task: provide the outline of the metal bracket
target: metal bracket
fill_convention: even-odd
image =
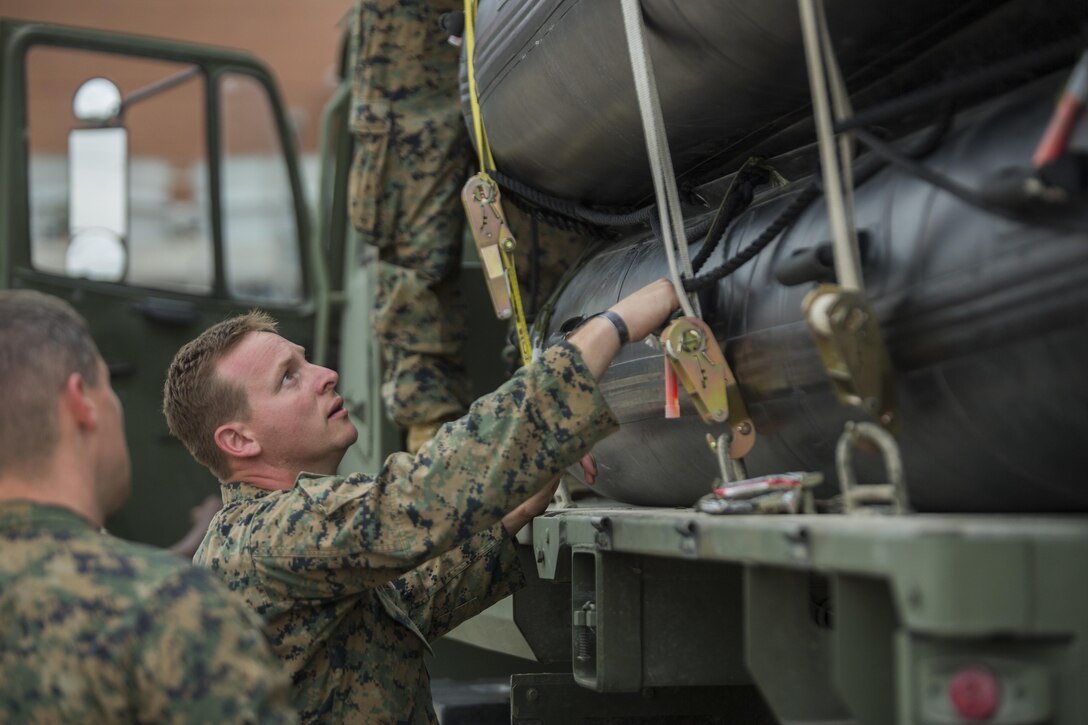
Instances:
[[[846,423],[844,430],[838,441],[836,449],[836,467],[842,494],[844,511],[848,514],[875,513],[901,514],[909,511],[909,505],[898,444],[892,435],[882,428],[872,423],[851,421]],[[883,456],[888,483],[878,484],[858,485],[853,467],[853,452],[861,441],[869,441],[876,444]]]
[[[876,417],[884,427],[893,428],[897,422],[895,412],[895,391],[892,367],[876,316],[864,294],[859,291],[844,290],[835,285],[824,284],[813,290],[805,297],[802,308],[821,358],[839,400],[845,404],[860,407]]]
[[[728,421],[733,433],[729,448],[729,458],[741,459],[750,451],[755,442],[756,432],[740,393],[738,384],[710,328],[701,320],[691,317],[680,317],[666,327],[661,338],[664,352],[678,379],[693,402],[702,419],[708,423],[720,423]]]
[[[674,528],[680,537],[679,544],[679,550],[682,556],[686,558],[697,558],[698,550],[698,525],[694,519],[688,519],[677,523]]]
[[[555,580],[561,576],[561,553],[567,546],[564,534],[563,521],[561,517],[546,515],[534,518],[532,524],[532,545],[538,578],[545,580]]]
[[[590,520],[591,525],[596,532],[595,537],[595,542],[597,549],[604,551],[608,551],[612,549],[612,520],[607,516],[593,516]]]
[[[478,174],[469,179],[463,188],[461,198],[482,266],[487,286],[497,318],[504,320],[509,319],[513,313],[508,272],[503,261],[502,251],[511,252],[516,245],[514,237],[506,222],[501,203],[501,196],[498,186],[485,174]]]
[[[557,508],[570,508],[574,507],[574,502],[567,479],[570,474],[564,472],[561,476],[559,484],[552,498],[552,504]]]

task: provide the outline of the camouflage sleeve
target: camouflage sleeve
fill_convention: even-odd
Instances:
[[[265,576],[284,580],[295,592],[338,593],[385,584],[499,522],[500,518],[591,449],[592,445],[616,428],[617,422],[575,347],[565,344],[553,347],[494,392],[477,400],[465,417],[444,426],[415,456],[392,454],[376,477],[353,475],[332,486],[329,479],[300,477],[295,491],[306,499],[303,507],[288,514],[285,527],[277,529],[273,548],[254,552],[257,565],[265,570]]]
[[[202,570],[186,567],[151,594],[135,616],[136,648],[134,674],[136,721],[163,723],[297,723],[299,718],[290,705],[289,681],[252,613]]]
[[[474,536],[459,546],[411,571],[394,582],[408,610],[408,614],[428,641],[434,640],[525,585],[525,577],[519,562],[516,544],[500,523]]]

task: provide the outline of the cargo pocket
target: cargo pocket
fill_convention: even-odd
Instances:
[[[394,587],[390,583],[376,587],[374,590],[385,611],[392,619],[408,629],[421,641],[425,650],[430,654],[434,654],[429,643],[414,622],[401,606],[401,600]]]
[[[385,102],[370,103],[352,110],[351,129],[355,137],[356,147],[349,177],[349,201],[352,223],[363,237],[364,242],[379,246],[383,238],[392,241],[391,230],[384,229],[381,213],[383,208],[382,197],[387,184],[389,141],[391,129],[390,110]]]

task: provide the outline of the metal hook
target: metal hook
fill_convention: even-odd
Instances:
[[[715,440],[709,432],[706,437],[709,447],[716,453],[723,486],[747,478],[746,468],[742,459],[734,459],[730,457],[729,453],[733,438],[733,432],[730,426]]]
[[[836,467],[843,499],[844,510],[847,514],[860,513],[872,507],[885,508],[888,513],[899,514],[909,511],[909,503],[905,486],[902,462],[898,445],[894,437],[881,427],[872,423],[849,421],[845,426],[836,446]],[[858,485],[853,467],[853,452],[862,439],[876,444],[882,454],[888,483],[878,484]]]

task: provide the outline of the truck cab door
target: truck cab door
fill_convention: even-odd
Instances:
[[[276,85],[266,68],[247,54],[155,39],[31,23],[0,22],[0,287],[34,288],[66,299],[87,319],[125,408],[127,438],[133,461],[133,494],[128,504],[107,523],[113,534],[162,546],[176,541],[190,528],[189,509],[218,490],[218,483],[169,433],[161,409],[165,370],[178,348],[208,326],[234,314],[261,307],[278,320],[281,334],[311,349],[315,339],[322,344],[315,361],[324,362],[328,313],[321,253],[310,248],[309,221],[292,134]],[[110,109],[110,86],[116,91],[115,108]]]

